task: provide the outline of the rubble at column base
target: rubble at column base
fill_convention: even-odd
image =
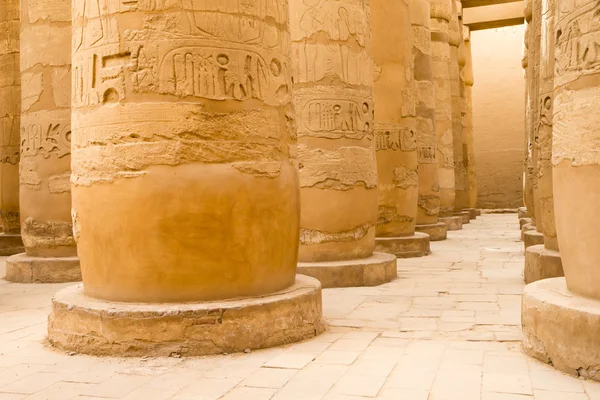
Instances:
[[[397,278],[397,259],[395,255],[376,252],[369,258],[342,261],[326,262],[299,262],[297,270],[300,274],[310,276],[319,280],[323,288],[374,286],[389,282]]]
[[[560,253],[557,251],[547,249],[542,245],[535,245],[527,248],[525,252],[524,280],[526,284],[532,283],[544,279],[563,277],[564,275]]]
[[[600,342],[597,337],[600,330],[600,301],[586,298],[576,295],[568,290],[565,278],[553,278],[538,281],[526,286],[523,294],[522,307],[523,350],[530,356],[546,363],[551,363],[556,369],[569,374],[600,381]]]
[[[23,243],[20,234],[0,234],[0,256],[10,256],[16,254],[21,253],[25,251]]]
[[[528,230],[523,233],[524,248],[526,249],[531,246],[538,245],[543,245],[544,241],[544,237],[543,233],[539,232],[536,230]]]
[[[444,223],[448,226],[448,231],[452,231],[461,230],[463,227],[462,216],[453,216],[451,217],[441,217],[440,216],[439,221]]]
[[[375,247],[377,251],[392,254],[399,258],[409,258],[426,256],[431,253],[430,246],[430,236],[424,233],[416,232],[412,236],[400,237],[377,237],[375,243]]]
[[[447,239],[448,227],[444,222],[439,222],[435,224],[430,224],[416,225],[416,231],[422,233],[428,234],[430,237],[430,241],[442,241]]]
[[[84,296],[82,284],[69,287],[58,292],[52,302],[52,310],[48,322],[48,338],[50,343],[61,350],[92,355],[117,356],[168,356],[172,355],[195,356],[240,352],[283,345],[315,337],[325,330],[322,315],[321,285],[317,279],[297,274],[295,285],[287,289],[265,296],[199,303],[153,304],[109,302]]]
[[[61,283],[81,281],[81,274],[79,258],[75,256],[71,257],[31,257],[21,253],[9,257],[6,261],[6,280],[15,283]]]

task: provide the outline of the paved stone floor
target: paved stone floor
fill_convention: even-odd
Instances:
[[[325,316],[329,326],[327,333],[304,343],[245,354],[197,358],[114,359],[62,354],[47,347],[45,343],[46,320],[52,294],[66,285],[19,285],[0,280],[0,400],[126,399],[145,400],[171,399],[186,400],[267,400],[358,400],[363,399],[408,400],[600,400],[600,384],[569,377],[525,356],[520,349],[520,299],[524,259],[516,215],[483,215],[460,232],[449,232],[449,240],[432,244],[433,255],[423,258],[398,261],[399,280],[374,288],[326,289],[323,295]],[[4,275],[3,261],[0,276]]]

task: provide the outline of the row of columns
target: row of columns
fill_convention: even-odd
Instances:
[[[525,208],[520,210],[521,223],[526,247],[525,278],[527,284],[523,296],[522,319],[525,351],[530,355],[572,375],[599,380],[600,348],[597,335],[600,324],[600,277],[597,266],[600,261],[600,250],[596,244],[600,220],[596,208],[600,190],[598,184],[599,171],[598,145],[600,138],[599,100],[600,96],[600,25],[597,2],[585,1],[577,3],[567,0],[533,0],[526,3],[525,12],[527,23],[524,60],[527,93],[526,110],[526,141],[528,149],[525,166]]]
[[[16,282],[84,282],[56,294],[49,322],[49,341],[58,347],[91,354],[208,354],[266,347],[311,337],[322,332],[321,287],[372,286],[397,278],[396,259],[430,254],[430,240],[445,240],[448,229],[458,229],[476,215],[470,87],[473,83],[468,29],[462,26],[460,3],[449,0],[353,1],[256,0],[242,4],[226,1],[179,6],[146,0],[131,2],[60,0],[50,9],[43,0],[21,0],[20,16],[17,1],[0,0],[9,36],[0,53],[0,107],[2,147],[1,214],[5,237],[19,232],[16,216],[20,210],[20,230],[25,252],[7,259],[7,279]]]

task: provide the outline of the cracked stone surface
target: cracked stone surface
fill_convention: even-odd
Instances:
[[[0,279],[0,400],[122,399],[127,400],[263,400],[321,399],[326,400],[600,400],[600,384],[568,376],[524,355],[521,349],[520,307],[524,258],[516,214],[486,214],[458,231],[449,232],[447,241],[431,243],[432,255],[423,258],[398,260],[398,280],[373,288],[324,289],[323,294],[324,313],[328,326],[327,332],[314,339],[294,345],[247,353],[195,358],[103,358],[65,354],[47,347],[45,341],[50,301],[53,294],[69,284],[12,284]],[[2,257],[0,276],[4,276],[4,261]]]

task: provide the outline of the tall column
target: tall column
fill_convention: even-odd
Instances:
[[[73,12],[73,218],[84,283],[57,293],[49,321],[49,342],[63,349],[92,354],[132,355],[211,354],[274,346],[312,337],[323,331],[320,283],[316,279],[296,274],[299,237],[300,201],[296,154],[296,130],[292,94],[291,50],[287,1],[165,3],[144,1],[94,8],[85,0],[75,0]]]
[[[524,281],[528,283],[547,278],[559,277],[564,275],[559,251],[555,221],[555,215],[552,176],[552,153],[554,81],[554,50],[555,0],[542,0],[541,43],[540,49],[539,86],[539,102],[536,110],[539,114],[538,143],[539,147],[537,179],[539,204],[537,206],[540,210],[543,239],[543,244],[530,246],[526,249],[525,258]]]
[[[600,24],[597,1],[574,2],[565,0],[557,0],[554,36],[556,40],[555,50],[552,157],[554,205],[559,244],[565,277],[540,280],[526,287],[523,300],[523,313],[524,349],[530,355],[547,362],[562,371],[582,377],[599,380],[598,367],[600,363],[600,342],[597,337],[600,326],[600,247],[597,240],[600,235],[600,215],[597,210],[600,196],[600,154],[597,147],[600,142],[600,54],[597,50],[600,45]]]
[[[418,203],[417,123],[416,110],[418,102],[414,70],[412,48],[412,30],[408,2],[389,0],[372,0],[372,20],[375,108],[375,132],[376,152],[379,180],[379,204],[376,249],[394,254],[401,258],[424,256],[430,253],[430,242],[429,235],[415,231]]]
[[[374,253],[378,203],[377,167],[373,142],[373,80],[371,56],[370,7],[369,2],[341,1],[308,4],[301,0],[290,0],[290,25],[292,40],[292,59],[294,75],[294,101],[297,114],[298,145],[301,197],[300,243],[298,272],[319,279],[324,287],[372,286],[387,282],[397,277],[396,257],[390,254]],[[353,15],[352,25],[344,16]]]
[[[20,190],[21,231],[26,253],[16,254],[7,260],[7,280],[15,282],[35,282],[42,283],[79,281],[81,277],[71,218],[70,162],[71,146],[71,54],[70,50],[71,36],[70,0],[56,0],[50,8],[46,0],[21,0],[20,68],[21,72],[21,129]]]
[[[464,104],[463,125],[464,149],[463,154],[466,173],[466,179],[465,210],[470,211],[472,219],[481,213],[477,208],[478,196],[475,159],[473,120],[473,109],[472,90],[474,83],[473,62],[472,57],[470,35],[470,31],[467,26],[463,26],[463,48],[465,59],[465,64],[462,71],[462,75],[464,83]]]
[[[529,65],[531,76],[529,79],[530,84],[529,91],[530,125],[531,161],[530,169],[533,200],[532,204],[535,226],[535,230],[526,231],[523,235],[525,248],[535,245],[543,244],[543,216],[540,209],[539,176],[539,156],[540,152],[539,143],[540,116],[539,109],[540,79],[540,54],[542,7],[542,0],[532,0],[532,15],[529,32]]]
[[[435,96],[432,67],[431,46],[431,24],[430,20],[431,8],[430,0],[411,0],[409,4],[412,33],[412,47],[414,67],[414,76],[417,92],[418,104],[416,108],[417,149],[418,167],[418,203],[416,224],[416,231],[429,234],[431,241],[438,241],[447,239],[447,224],[438,221],[440,206],[440,193],[438,167],[436,157],[435,106]]]
[[[0,42],[0,233],[0,255],[5,256],[23,252],[23,245],[20,235],[19,210],[19,177],[18,173],[19,153],[20,106],[19,31],[19,0],[0,0],[0,31],[2,35]]]
[[[449,230],[457,230],[462,229],[462,217],[453,216],[455,200],[455,181],[452,114],[452,107],[450,67],[449,23],[452,16],[452,0],[431,0],[431,7],[432,70],[435,89],[436,145],[440,191],[440,207],[439,220],[447,224]]]

